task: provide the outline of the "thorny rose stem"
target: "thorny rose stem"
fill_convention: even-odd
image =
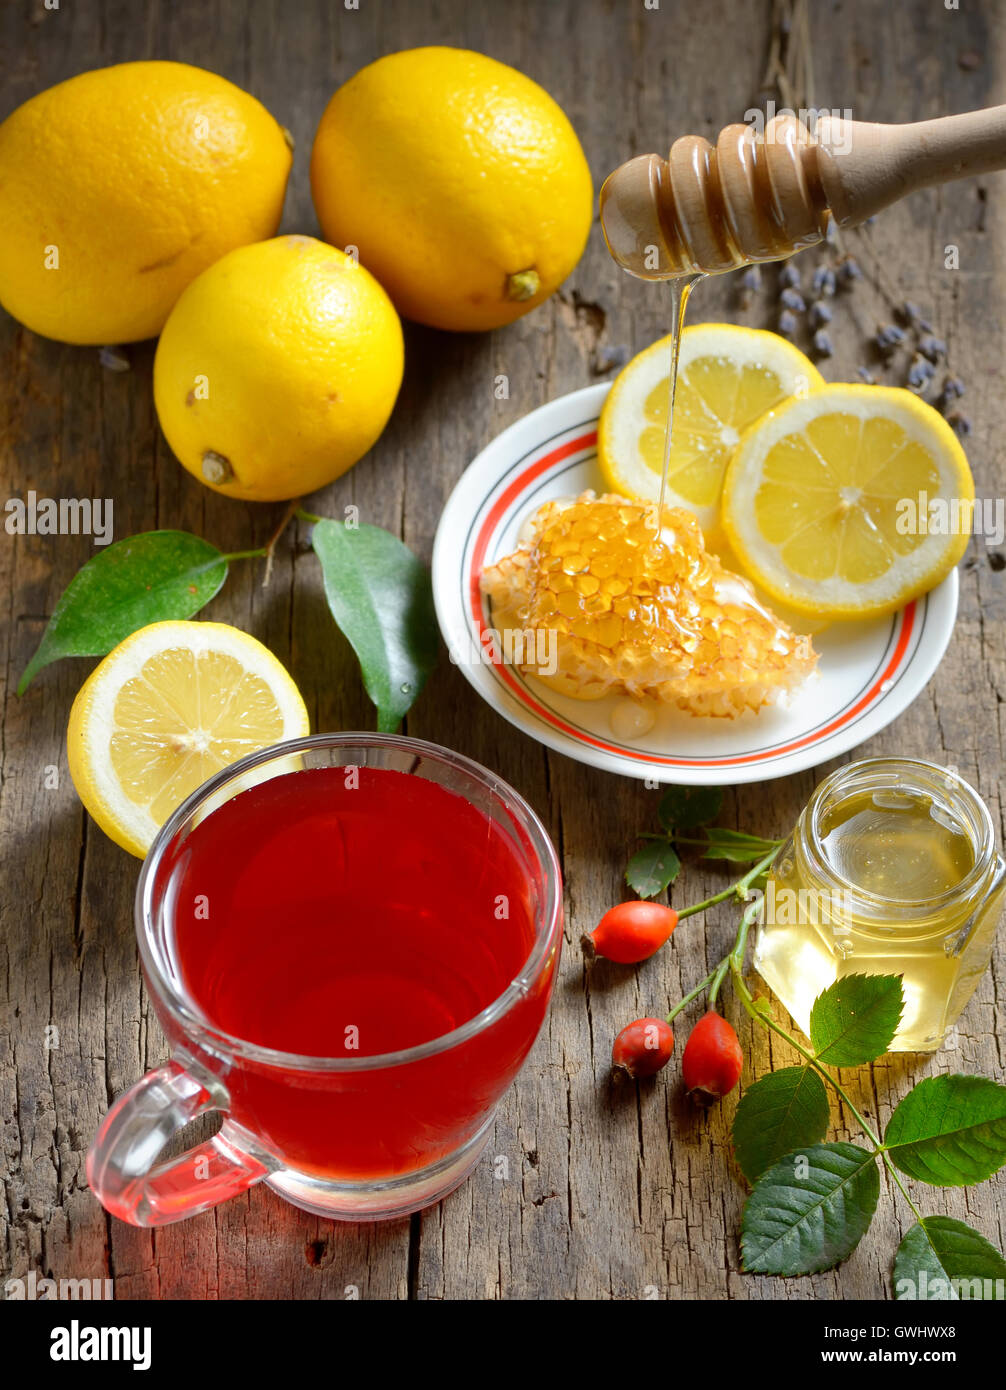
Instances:
[[[747,902],[748,889],[761,873],[769,868],[777,856],[783,841],[774,842],[774,847],[746,873],[723,890],[696,904],[678,910],[678,922],[730,897],[735,896],[742,902]]]
[[[832,1086],[876,1146],[878,1152],[883,1152],[882,1142],[841,1085],[823,1066],[812,1053],[804,1047],[766,1012],[763,1001],[756,1001],[743,978],[743,969],[749,931],[762,907],[761,896],[748,902],[748,888],[760,874],[769,868],[779,853],[782,841],[741,877],[721,892],[680,911],[679,921],[733,895],[747,903],[740,920],[732,949],[703,980],[678,1003],[667,1016],[668,1023],[708,987],[710,991],[709,1008],[714,1007],[720,986],[727,973],[731,974],[735,990],[745,1009],[751,1017],[781,1037],[796,1051]],[[890,1169],[885,1154],[885,1165]]]
[[[750,885],[770,866],[778,854],[783,841],[775,842],[774,848],[743,875],[719,893],[679,911],[677,915],[680,921],[732,896],[736,896],[741,901],[746,902]],[[709,1007],[713,1008],[721,985],[730,967],[731,955],[727,954],[702,982],[680,1000],[665,1018],[669,1024],[681,1011],[708,987],[710,988]]]
[[[884,1144],[835,1077],[805,1048],[768,1014],[762,1001],[756,1001],[743,978],[743,968],[749,930],[761,909],[761,899],[756,899],[747,906],[741,918],[734,945],[727,959],[735,990],[745,1009],[752,1018],[782,1038],[833,1088],[875,1146],[874,1153],[880,1155],[885,1167],[918,1221],[922,1221],[922,1214],[907,1191],[889,1157]],[[722,962],[708,979],[721,972]]]

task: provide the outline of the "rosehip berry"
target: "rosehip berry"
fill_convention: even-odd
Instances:
[[[732,1090],[740,1078],[743,1062],[741,1046],[733,1028],[717,1011],[709,1011],[696,1024],[687,1041],[682,1058],[682,1075],[688,1092],[697,1092],[700,1100],[710,1100],[722,1097]]]
[[[612,1050],[612,1065],[614,1070],[625,1073],[634,1078],[653,1075],[668,1063],[673,1050],[674,1040],[672,1029],[665,1020],[656,1018],[639,1018],[621,1030],[615,1039]]]
[[[668,940],[678,922],[678,914],[668,906],[649,901],[630,901],[617,905],[605,913],[594,932],[582,936],[583,949],[589,960],[598,955],[618,963],[627,964],[637,963],[650,957]]]

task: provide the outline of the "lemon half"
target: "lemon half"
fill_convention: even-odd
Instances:
[[[718,323],[707,323],[685,328],[681,339],[667,498],[669,505],[684,507],[696,515],[704,532],[715,538],[718,529],[721,489],[727,463],[743,432],[760,416],[786,399],[825,384],[811,361],[784,338],[771,332]],[[656,501],[659,494],[666,436],[671,338],[666,336],[631,360],[615,381],[602,409],[598,432],[599,465],[609,489],[628,497]]]
[[[963,557],[970,533],[975,486],[963,449],[944,418],[906,389],[838,383],[784,404],[750,428],[732,455],[723,485],[723,525],[730,543],[747,574],[770,596],[801,611],[834,618],[855,618],[892,611],[938,584]]]
[[[253,751],[309,732],[308,714],[299,691],[282,664],[258,640],[231,626],[206,622],[166,621],[143,627],[120,643],[97,667],[80,690],[71,709],[67,738],[70,775],[85,808],[110,838],[136,856],[144,857],[160,825],[192,791],[221,769]]]

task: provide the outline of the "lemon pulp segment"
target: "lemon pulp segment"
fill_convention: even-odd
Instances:
[[[746,433],[730,461],[724,484],[723,523],[730,542],[747,573],[769,594],[804,611],[850,617],[895,609],[938,583],[961,558],[967,543],[975,488],[966,459],[954,433],[938,413],[904,389],[840,384],[817,390],[770,413]],[[947,524],[935,526],[929,520],[932,503],[944,508]]]
[[[135,854],[144,855],[157,829],[186,797],[215,773],[255,750],[308,732],[308,716],[299,692],[280,662],[258,641],[235,628],[213,623],[167,622],[150,625],[129,636],[102,661],[79,692],[70,715],[68,742],[71,777],[86,808],[111,838]]]

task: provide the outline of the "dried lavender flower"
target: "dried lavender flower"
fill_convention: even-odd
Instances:
[[[874,341],[876,346],[884,355],[890,355],[904,342],[905,336],[904,330],[893,324],[879,326]]]
[[[798,321],[795,314],[789,308],[784,308],[779,315],[777,325],[779,333],[787,337],[791,337],[796,333],[798,326]]]
[[[850,286],[853,282],[863,278],[863,273],[856,260],[851,256],[846,256],[839,264],[837,275],[839,283],[845,286]]]
[[[923,392],[927,387],[935,374],[935,368],[930,360],[918,352],[913,358],[908,371],[907,382],[909,388],[917,393]]]
[[[779,273],[779,282],[782,287],[786,288],[797,289],[801,289],[801,278],[799,270],[792,260],[787,260],[782,266]]]
[[[832,309],[826,302],[819,300],[811,304],[809,312],[809,321],[812,328],[818,328],[832,321]]]
[[[805,311],[806,307],[805,301],[797,291],[791,288],[786,288],[781,291],[779,298],[782,305],[787,309],[791,310],[795,313],[801,313]]]
[[[753,291],[760,290],[762,279],[760,268],[756,265],[750,265],[745,269],[740,278],[740,283],[743,289]]]
[[[947,346],[945,341],[928,333],[919,340],[919,351],[932,363],[936,363],[947,355]]]
[[[813,335],[812,344],[813,350],[816,355],[823,357],[829,357],[833,355],[834,348],[830,337],[826,330],[822,329],[817,330]]]
[[[834,270],[829,266],[824,265],[815,269],[812,281],[812,289],[815,296],[821,296],[830,297],[834,295],[836,290],[836,278]]]
[[[959,377],[948,375],[944,380],[939,399],[940,408],[944,410],[956,400],[963,396],[965,389],[963,381]]]
[[[876,379],[874,374],[868,367],[860,365],[856,367],[857,374],[864,383],[870,385],[876,384]]]
[[[99,361],[101,366],[106,369],[118,373],[130,372],[131,366],[129,359],[120,348],[113,346],[104,346],[99,349]]]
[[[623,344],[607,347],[599,348],[595,355],[594,368],[595,374],[602,375],[614,369],[620,369],[625,366],[630,359],[631,354],[629,348]]]
[[[948,413],[945,418],[953,431],[960,437],[966,437],[970,435],[972,431],[972,424],[971,419],[959,411],[955,410]]]

